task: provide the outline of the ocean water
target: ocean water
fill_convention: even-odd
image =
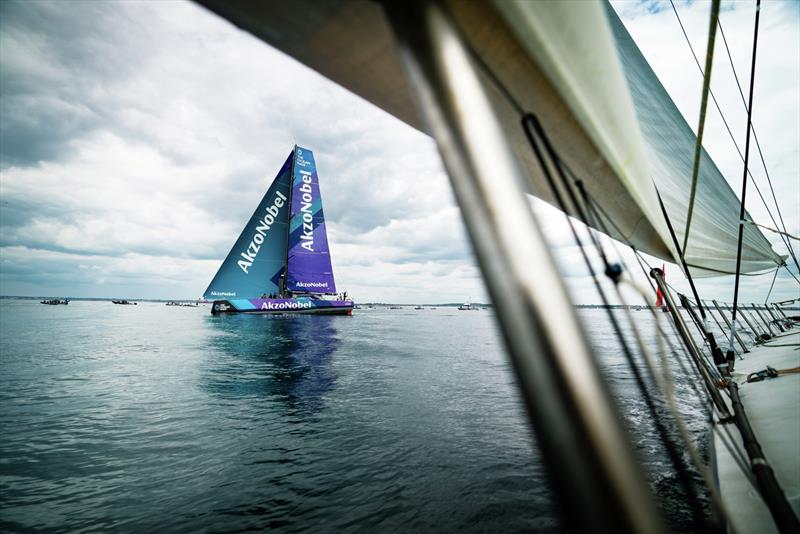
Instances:
[[[5,299],[0,304],[0,531],[242,531],[272,528],[282,532],[443,532],[556,532],[561,529],[546,475],[491,311],[361,309],[351,317],[297,316],[210,316],[208,307],[187,308],[151,303],[120,307],[109,302],[72,302],[67,306],[44,306],[35,301]],[[684,529],[690,522],[690,512],[603,310],[581,310],[604,370],[666,516],[675,529]],[[677,394],[701,450],[706,446],[704,411],[684,375],[677,370]],[[648,312],[635,312],[646,338],[653,338],[653,319]]]

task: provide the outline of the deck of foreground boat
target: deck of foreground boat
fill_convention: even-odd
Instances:
[[[741,400],[755,434],[795,514],[800,515],[800,373],[787,374],[757,382],[746,383],[747,375],[770,366],[778,370],[800,367],[800,334],[796,329],[781,336],[777,336],[763,345],[751,348],[751,352],[743,355],[743,360],[737,359],[734,376],[738,383]],[[717,468],[721,493],[738,532],[756,533],[779,532],[767,508],[759,497],[757,491],[740,470],[731,454],[719,437],[719,433],[715,433],[714,444],[717,457]],[[738,445],[742,446],[739,434],[733,428],[731,433]]]

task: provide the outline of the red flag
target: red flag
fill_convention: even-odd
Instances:
[[[663,305],[663,294],[660,288],[661,287],[657,287],[657,299],[655,303],[656,308],[664,306]],[[666,265],[662,264],[662,276],[665,281],[665,266]]]

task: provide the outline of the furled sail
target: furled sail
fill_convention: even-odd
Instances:
[[[332,268],[317,171],[312,151],[298,146],[295,150],[295,157],[292,174],[292,189],[288,244],[287,267],[287,290],[295,292],[318,293],[336,293],[336,288]]]
[[[254,298],[263,294],[278,293],[280,278],[283,274],[286,257],[289,203],[289,191],[294,151],[285,162],[203,295],[204,299]]]
[[[582,179],[589,194],[615,219],[611,236],[631,243],[641,251],[672,261],[679,259],[658,202],[657,186],[681,241],[683,237],[694,135],[625,30],[603,2],[532,2],[525,0],[469,1],[443,0],[483,68],[487,89],[513,148],[529,179],[531,193],[552,204],[556,204],[520,126],[519,108],[536,114],[564,162]],[[202,4],[298,60],[416,128],[426,132],[426,126],[419,120],[391,31],[379,2],[364,0],[303,0],[257,3],[246,0],[199,0]],[[708,156],[704,155],[687,258],[696,275],[734,272],[739,209],[730,209],[738,200]],[[782,261],[756,227],[746,225],[742,272],[755,272]],[[661,145],[657,133],[667,127],[668,142]]]

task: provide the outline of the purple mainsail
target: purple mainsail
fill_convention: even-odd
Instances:
[[[333,274],[317,173],[313,154],[311,150],[296,146],[292,174],[291,208],[290,215],[287,261],[287,289],[293,292],[310,293],[337,293]]]

